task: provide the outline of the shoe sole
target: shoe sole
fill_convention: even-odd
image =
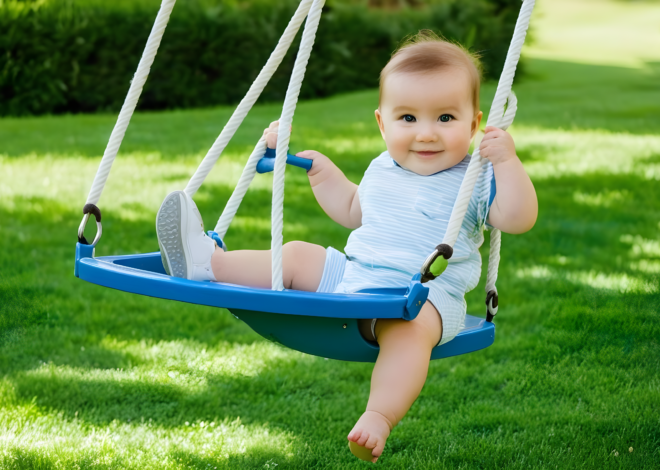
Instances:
[[[182,236],[182,232],[184,231],[181,206],[182,202],[179,192],[175,192],[168,195],[163,202],[158,212],[156,224],[159,245],[161,249],[161,257],[165,271],[172,276],[188,279],[188,269]]]

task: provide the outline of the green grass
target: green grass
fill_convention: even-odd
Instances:
[[[500,281],[501,302],[496,343],[485,351],[432,363],[427,385],[409,413],[393,432],[379,468],[487,469],[657,469],[660,462],[660,69],[604,66],[535,59],[528,62],[529,77],[516,85],[520,109],[512,134],[539,194],[540,218],[532,232],[518,236],[504,235]],[[112,115],[0,119],[0,469],[129,468],[180,469],[371,468],[348,453],[344,437],[365,406],[372,366],[325,360],[290,351],[262,339],[226,311],[130,295],[88,284],[73,278],[73,251],[83,203],[115,119]],[[136,114],[100,204],[104,212],[104,234],[97,255],[157,250],[153,218],[161,200],[170,190],[182,188],[228,117],[230,108]],[[383,149],[373,118],[376,90],[299,104],[291,148],[315,148],[330,155],[352,180],[359,181],[371,158]],[[279,108],[273,105],[256,107],[196,199],[209,227],[218,217],[250,149]],[[285,240],[299,239],[342,248],[349,232],[330,221],[315,203],[304,174],[289,168],[285,201]],[[258,176],[226,238],[231,249],[269,247],[270,177]],[[471,313],[483,314],[483,283],[466,297]],[[492,97],[493,85],[484,88],[484,104]]]

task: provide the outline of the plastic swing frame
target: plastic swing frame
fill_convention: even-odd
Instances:
[[[132,255],[93,257],[94,246],[78,243],[76,249],[75,275],[81,279],[94,284],[127,292],[153,297],[215,307],[225,308],[265,338],[292,349],[326,358],[358,362],[375,362],[379,350],[378,345],[364,339],[358,329],[358,320],[366,318],[414,318],[406,309],[407,302],[419,302],[426,299],[426,288],[417,290],[412,296],[405,289],[382,289],[378,292],[368,292],[357,294],[326,294],[290,290],[278,291],[221,283],[201,282],[172,277],[165,273],[159,252]],[[480,318],[467,315],[465,328],[451,341],[433,350],[432,360],[463,354],[488,347],[494,342],[495,325]]]

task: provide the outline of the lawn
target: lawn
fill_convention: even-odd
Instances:
[[[393,432],[378,466],[389,469],[656,469],[660,467],[660,73],[659,59],[629,50],[623,62],[586,60],[573,50],[565,56],[544,48],[555,13],[546,1],[536,46],[527,50],[527,76],[516,84],[520,111],[511,133],[539,195],[540,217],[534,229],[525,235],[504,235],[499,287],[501,303],[495,344],[486,350],[432,363],[427,384],[413,408]],[[116,116],[107,115],[0,119],[0,469],[130,468],[135,469],[371,468],[348,453],[345,437],[367,402],[371,365],[330,361],[281,348],[259,337],[227,311],[136,296],[88,284],[73,277],[73,255],[81,209]],[[183,187],[233,109],[208,109],[136,114],[99,205],[104,212],[104,233],[97,255],[157,251],[154,215],[165,194]],[[299,103],[291,146],[296,151],[312,147],[330,156],[357,183],[371,160],[384,148],[373,119],[378,94],[376,90]],[[266,124],[278,117],[279,105],[256,106],[195,199],[210,229],[217,220],[250,151]],[[349,232],[331,221],[317,205],[302,171],[287,169],[284,241],[298,239],[343,248]],[[257,177],[226,237],[230,249],[270,247],[270,176]],[[467,296],[470,313],[483,316],[483,283]],[[609,22],[621,11],[640,11],[640,3],[606,3]],[[486,110],[495,87],[488,83],[482,92]],[[659,7],[645,4],[644,16],[658,15]]]

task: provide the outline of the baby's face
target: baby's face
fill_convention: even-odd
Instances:
[[[467,71],[456,67],[429,73],[394,73],[385,79],[380,107],[375,112],[378,123],[389,153],[399,165],[421,175],[430,175],[451,167],[460,162],[468,153],[470,142],[479,127],[482,113],[475,115],[471,96],[472,92]]]

